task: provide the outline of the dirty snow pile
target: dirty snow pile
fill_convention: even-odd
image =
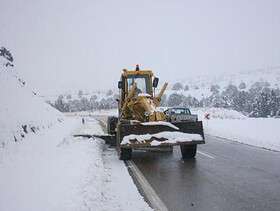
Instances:
[[[48,128],[57,123],[63,120],[63,118],[61,114],[46,103],[32,92],[27,86],[25,82],[18,77],[15,71],[12,67],[6,67],[4,64],[6,59],[0,56],[0,101],[1,99],[0,108],[0,147],[4,147],[12,141],[18,141],[23,140],[25,136],[29,133],[35,133],[39,130]]]
[[[226,109],[218,108],[204,108],[200,109],[195,109],[191,112],[199,114],[201,120],[203,120],[204,130],[205,134],[216,136],[239,142],[268,149],[280,151],[280,133],[279,128],[280,122],[280,118],[249,118],[236,111]],[[210,114],[210,119],[206,120],[204,117],[205,112]],[[207,143],[207,137],[206,140]]]

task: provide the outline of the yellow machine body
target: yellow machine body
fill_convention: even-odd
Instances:
[[[167,119],[164,113],[156,110],[160,103],[163,94],[167,86],[166,82],[157,96],[155,93],[155,87],[153,87],[153,81],[155,78],[151,70],[128,70],[124,69],[121,78],[121,83],[122,89],[120,89],[120,95],[121,97],[119,103],[120,118],[128,120],[136,120],[141,122],[158,121],[163,121]]]

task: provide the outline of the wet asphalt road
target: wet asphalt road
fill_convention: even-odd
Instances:
[[[206,136],[207,145],[199,145],[196,159],[185,161],[181,160],[180,148],[174,147],[173,153],[167,152],[133,152],[133,160],[170,211],[193,210],[224,210],[228,211],[235,210],[280,210],[280,153],[266,150],[259,148],[220,139],[214,137]]]

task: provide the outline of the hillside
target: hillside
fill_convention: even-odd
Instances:
[[[208,97],[212,94],[211,90],[211,86],[220,86],[220,92],[226,89],[227,86],[231,84],[237,87],[241,90],[247,90],[251,88],[254,84],[258,83],[263,84],[268,87],[276,89],[280,87],[280,66],[275,66],[277,67],[272,67],[264,68],[248,71],[231,74],[212,75],[208,75],[186,78],[188,79],[181,79],[176,81],[172,84],[170,84],[169,89],[166,93],[171,94],[175,92],[172,89],[173,85],[178,82],[182,84],[183,89],[176,91],[186,96],[191,95],[199,100],[204,97]],[[187,86],[189,90],[183,90]],[[244,83],[242,88],[241,83]]]
[[[52,210],[56,211],[67,210],[116,210],[151,210],[139,193],[123,162],[118,162],[116,150],[104,152],[105,143],[102,139],[74,137],[74,133],[83,134],[81,133],[103,134],[104,132],[98,121],[89,117],[82,126],[80,117],[66,117],[48,104],[28,87],[27,83],[18,76],[8,56],[0,51],[0,63],[0,146],[0,210]],[[125,189],[121,195],[118,190]],[[130,200],[134,203],[126,203]]]
[[[9,59],[6,54],[1,51],[0,58],[0,82],[1,86],[0,93],[0,97],[1,101],[0,106],[0,146],[4,147],[6,145],[12,141],[18,141],[23,140],[26,135],[30,133],[35,133],[39,130],[51,127],[54,124],[58,122],[63,120],[61,113],[44,102],[41,98],[37,97],[35,93],[29,88],[26,82],[19,77],[15,69],[13,64],[13,60]]]

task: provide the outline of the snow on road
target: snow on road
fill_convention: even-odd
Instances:
[[[66,118],[63,124],[58,124],[50,129],[42,131],[36,134],[30,134],[26,136],[24,141],[12,144],[4,148],[0,148],[0,210],[26,211],[41,210],[112,210],[151,210],[137,190],[123,162],[119,161],[114,150],[104,150],[105,145],[103,140],[99,139],[73,138],[71,133],[78,127],[82,127],[80,119],[70,119]],[[90,128],[100,130],[101,128],[95,120],[87,123],[86,129]]]

